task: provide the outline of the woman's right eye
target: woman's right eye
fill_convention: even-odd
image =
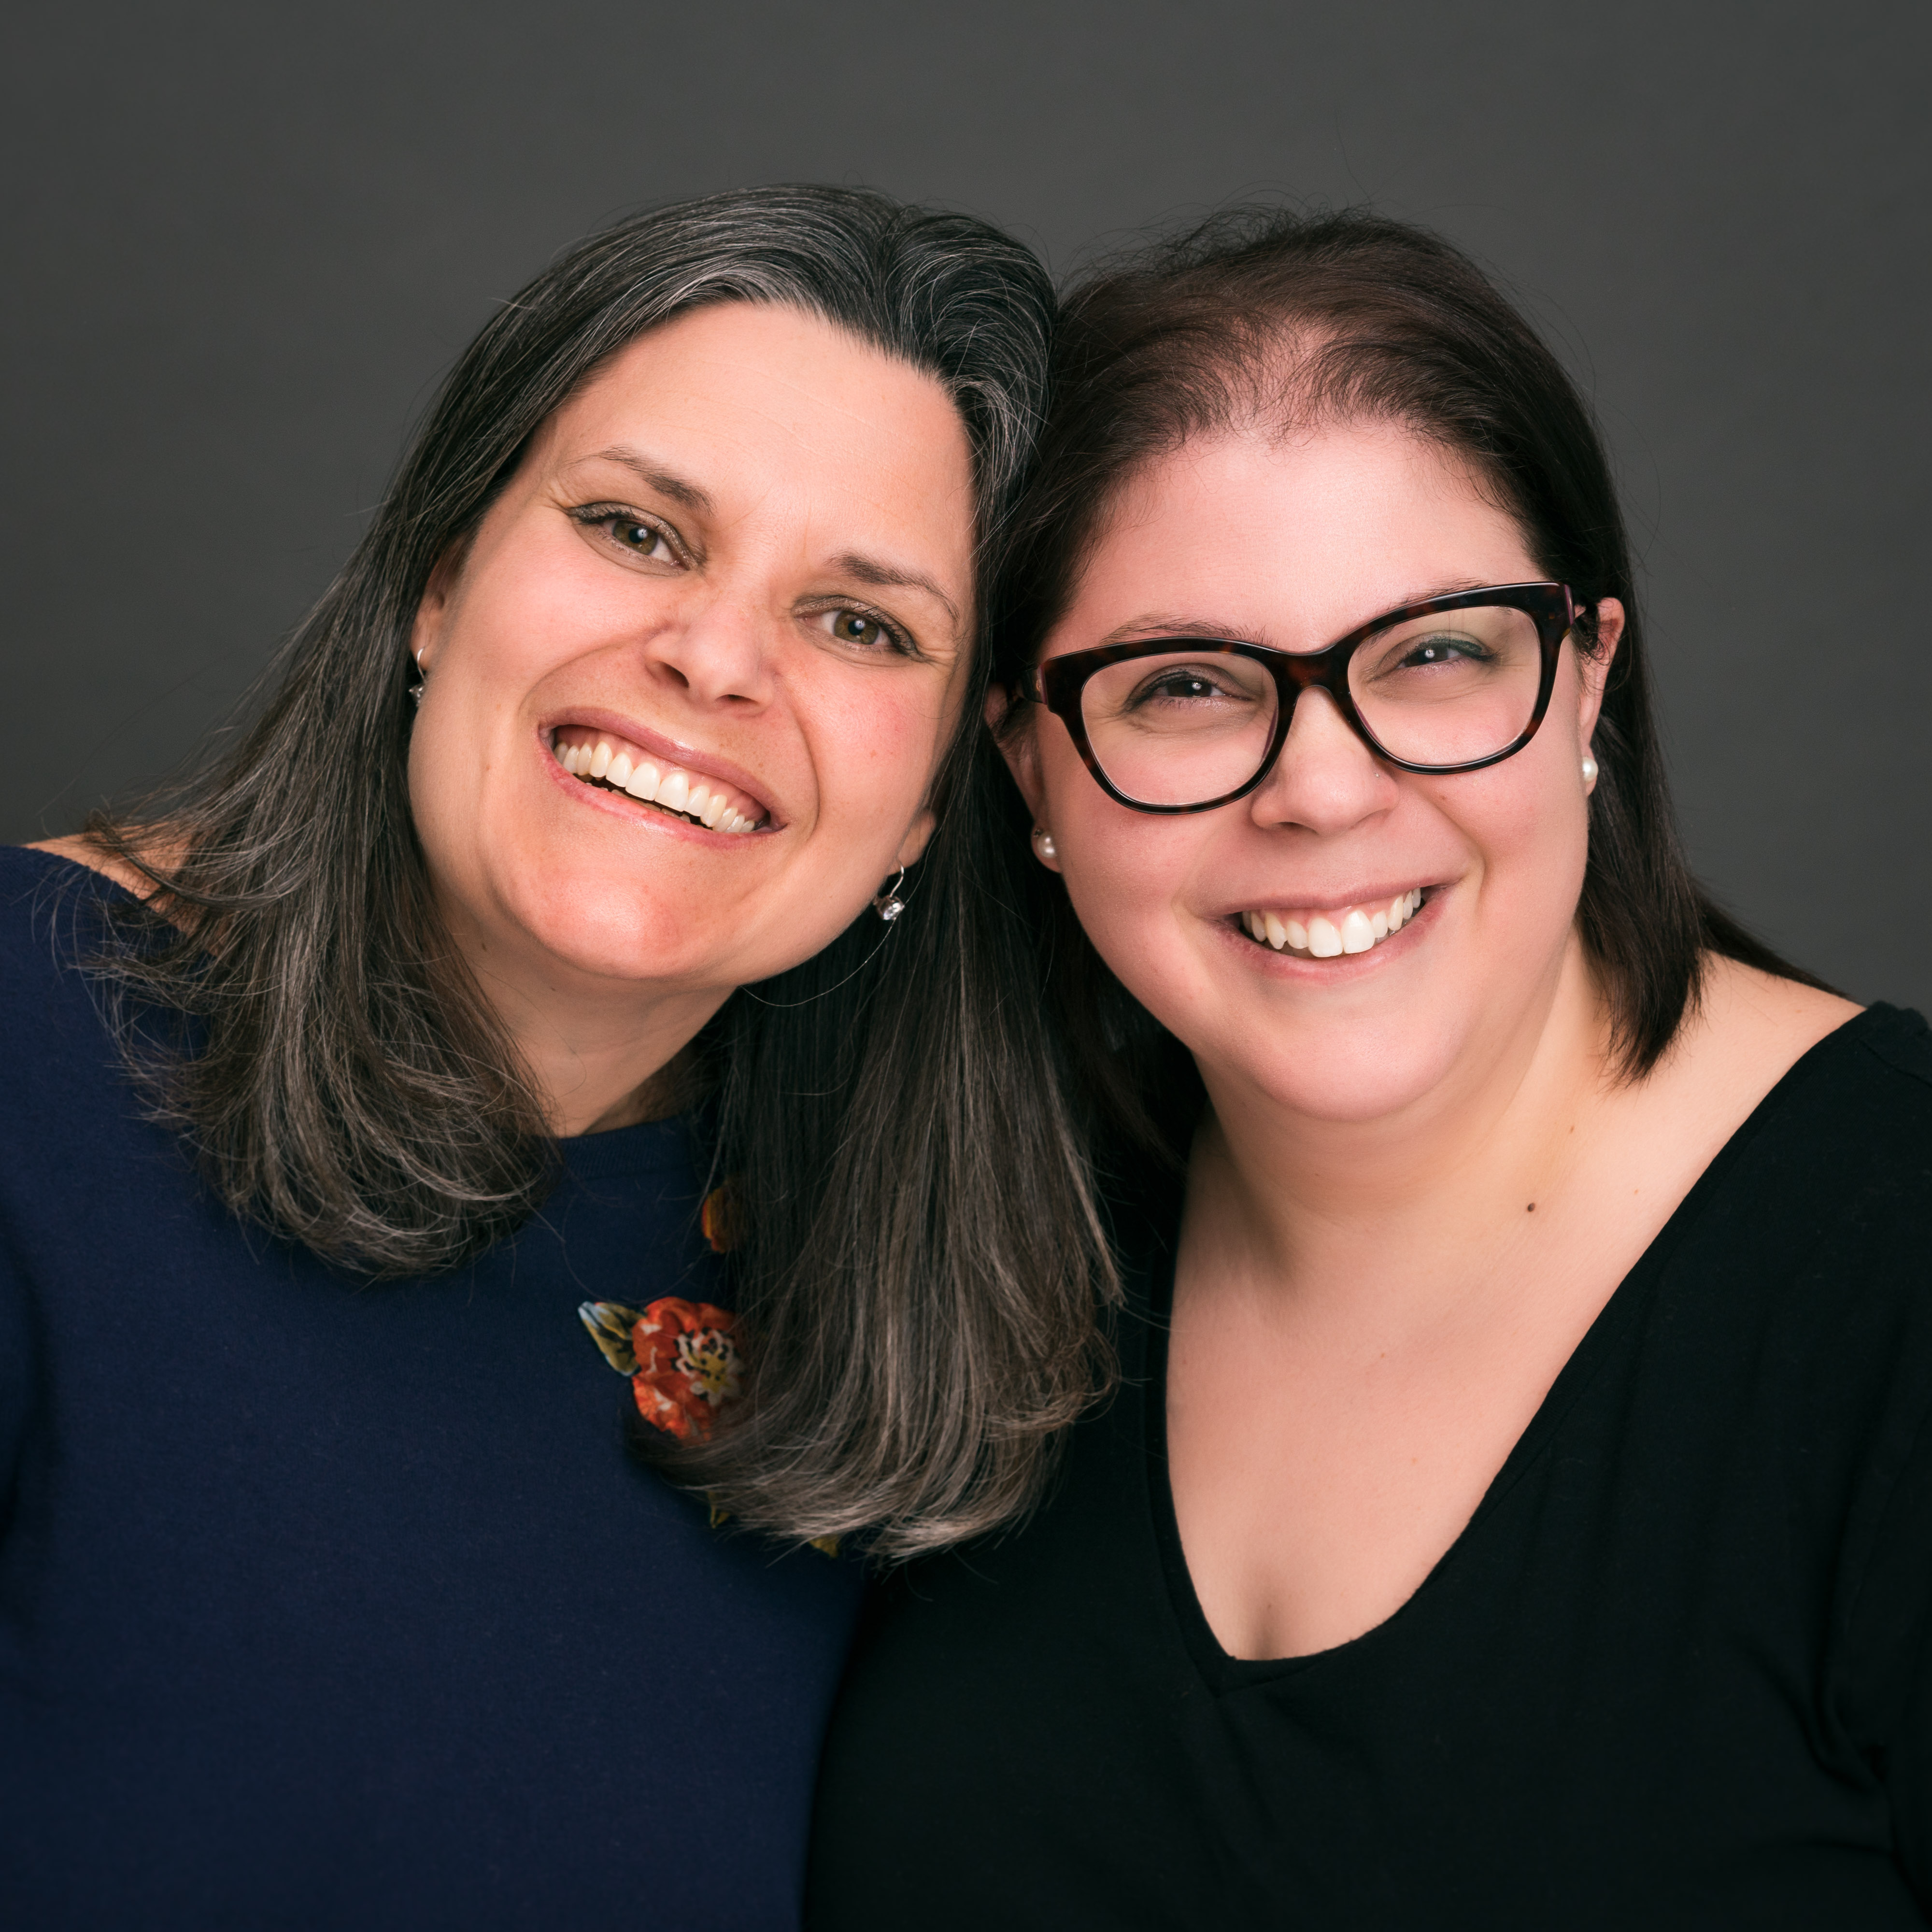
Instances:
[[[665,529],[628,511],[605,506],[592,506],[571,513],[580,527],[602,534],[616,548],[635,558],[656,563],[680,565],[684,559]]]
[[[1166,667],[1144,680],[1134,692],[1131,702],[1136,706],[1152,704],[1196,704],[1226,699],[1232,694],[1212,670],[1202,666]]]

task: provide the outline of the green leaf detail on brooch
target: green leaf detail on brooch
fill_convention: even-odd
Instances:
[[[636,1374],[638,1366],[633,1343],[633,1329],[640,1318],[639,1311],[615,1303],[586,1301],[580,1305],[578,1313],[592,1338],[612,1368],[628,1376]]]

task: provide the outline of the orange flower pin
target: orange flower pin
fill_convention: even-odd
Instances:
[[[712,1432],[720,1407],[742,1394],[744,1362],[733,1338],[736,1318],[714,1305],[669,1296],[651,1303],[642,1312],[608,1302],[585,1302],[578,1311],[592,1339],[614,1368],[629,1376],[638,1407],[646,1420],[682,1440],[703,1440]]]

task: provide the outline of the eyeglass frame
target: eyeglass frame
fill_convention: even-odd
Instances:
[[[1180,814],[1215,809],[1246,797],[1264,783],[1280,760],[1298,698],[1312,686],[1326,691],[1342,718],[1374,754],[1401,770],[1422,776],[1452,776],[1486,768],[1514,755],[1532,741],[1546,714],[1562,644],[1590,604],[1580,604],[1567,584],[1541,580],[1478,588],[1426,599],[1385,612],[1322,650],[1300,653],[1244,640],[1180,636],[1145,638],[1063,654],[1036,664],[1021,685],[1020,694],[1060,718],[1090,776],[1110,798],[1130,809],[1151,814]],[[1091,748],[1082,708],[1083,690],[1090,677],[1112,664],[1178,652],[1245,656],[1268,670],[1276,686],[1278,712],[1270,745],[1255,774],[1240,788],[1208,800],[1189,804],[1156,804],[1130,797],[1108,778]],[[1379,743],[1356,707],[1348,685],[1348,662],[1360,645],[1399,624],[1432,614],[1485,605],[1521,610],[1536,623],[1542,656],[1538,694],[1528,724],[1511,743],[1482,758],[1444,765],[1421,764],[1399,758]]]

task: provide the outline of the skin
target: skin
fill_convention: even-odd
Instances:
[[[1160,818],[1117,806],[1092,782],[1060,721],[1033,711],[1006,738],[1009,757],[1086,931],[1121,981],[1194,1052],[1210,1102],[1192,1156],[1178,1261],[1168,1405],[1172,1491],[1196,1594],[1223,1648],[1244,1658],[1304,1655],[1359,1636],[1406,1602],[1456,1539],[1584,1332],[1712,1156],[1794,1060],[1857,1010],[1836,998],[1714,961],[1703,1000],[1658,1070],[1632,1082],[1612,1067],[1607,1012],[1574,928],[1588,835],[1582,764],[1624,614],[1606,601],[1598,657],[1566,644],[1550,713],[1528,748],[1487,771],[1438,778],[1400,773],[1376,759],[1320,692],[1303,697],[1275,772],[1250,797],[1208,813]],[[1292,650],[1316,650],[1394,606],[1456,589],[1546,578],[1520,530],[1458,460],[1396,424],[1354,421],[1278,437],[1255,429],[1196,440],[1133,478],[1102,530],[1046,656],[1163,632],[1232,634]],[[1272,952],[1238,931],[1240,910],[1360,904],[1422,886],[1429,901],[1406,927],[1366,954],[1312,961]]]
[[[521,1054],[560,1134],[596,1131],[645,1117],[662,1102],[659,1075],[734,989],[804,961],[833,940],[931,836],[928,796],[956,708],[970,634],[974,507],[970,452],[958,414],[938,383],[817,319],[784,308],[734,303],[692,311],[634,341],[545,424],[462,556],[445,560],[422,602],[412,640],[426,684],[411,743],[408,780],[417,828],[448,929]],[[624,736],[755,797],[765,822],[748,834],[719,832],[569,776],[551,753],[555,730],[586,726]]]

